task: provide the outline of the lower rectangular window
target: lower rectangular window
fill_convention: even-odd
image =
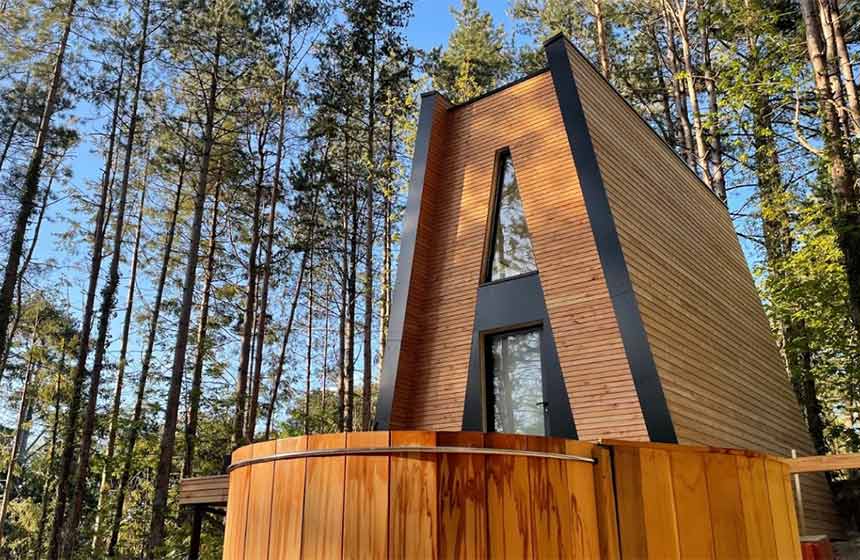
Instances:
[[[489,386],[487,391],[488,417],[488,427],[496,432],[542,435],[546,434],[545,417],[545,402],[542,385],[541,348],[540,329],[531,329],[488,336],[485,340],[487,374]]]

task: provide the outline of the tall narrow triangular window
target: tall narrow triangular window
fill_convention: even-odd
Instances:
[[[491,232],[492,236],[490,251],[487,281],[501,280],[535,271],[536,269],[529,232],[527,226],[510,152],[502,154],[500,161],[498,184],[496,193],[495,210]]]

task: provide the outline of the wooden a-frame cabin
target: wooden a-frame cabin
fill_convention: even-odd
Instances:
[[[822,470],[860,464],[857,456],[782,459],[792,451],[812,456],[811,441],[726,208],[562,35],[546,42],[547,68],[464,104],[453,105],[437,92],[423,95],[374,431],[308,435],[255,443],[234,450],[228,476],[185,480],[183,503],[195,506],[191,558],[197,555],[203,507],[226,504],[224,558],[607,558],[802,558],[800,533],[839,535],[840,526]],[[803,497],[797,518],[795,495]]]
[[[726,207],[564,36],[546,42],[547,68],[469,102],[454,106],[436,91],[423,95],[377,414],[378,429],[517,431],[590,440],[618,439],[742,448],[786,456],[794,449],[802,456],[815,453]],[[838,532],[830,493],[821,474],[803,481],[807,533]]]

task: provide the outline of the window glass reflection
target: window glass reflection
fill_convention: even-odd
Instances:
[[[522,274],[536,270],[529,233],[524,213],[513,164],[509,154],[505,154],[503,158],[494,228],[490,272],[490,280],[498,280]]]
[[[540,351],[540,333],[536,330],[495,335],[488,338],[488,365],[492,390],[492,419],[494,431],[499,432],[541,435],[545,433]]]

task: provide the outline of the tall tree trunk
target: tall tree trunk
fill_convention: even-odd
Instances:
[[[829,74],[818,14],[817,0],[801,0],[800,5],[805,25],[807,49],[813,70],[819,109],[823,123],[823,149],[829,172],[833,204],[831,210],[838,243],[843,256],[843,265],[847,276],[849,295],[849,309],[855,329],[860,333],[860,202],[856,184],[857,172],[852,157],[850,142],[843,134],[834,95],[830,87]]]
[[[345,209],[342,213],[342,225],[343,235],[342,244],[341,287],[340,291],[339,320],[338,334],[339,338],[338,355],[338,393],[337,432],[345,432],[346,412],[346,389],[347,363],[348,359],[346,355],[347,349],[346,337],[348,328],[346,324],[347,320],[348,304],[347,288],[349,280],[349,259],[348,242],[349,232],[347,216]]]
[[[373,353],[372,344],[374,288],[373,254],[375,231],[375,223],[374,202],[376,177],[375,148],[376,104],[376,35],[374,30],[371,40],[371,49],[368,112],[368,138],[367,143],[368,149],[369,173],[365,202],[366,209],[365,270],[364,305],[363,356],[362,413],[362,430],[367,431],[371,429],[371,388],[373,361]]]
[[[56,495],[48,554],[49,559],[56,560],[60,551],[63,526],[66,516],[66,509],[77,438],[77,420],[79,415],[89,347],[95,298],[103,254],[107,203],[109,198],[118,120],[120,109],[121,91],[124,65],[121,60],[119,72],[105,167],[101,185],[99,204],[95,221],[87,292],[81,324],[78,349],[75,368],[72,380],[72,389],[63,434],[63,444],[56,487]]]
[[[173,363],[169,385],[152,508],[152,515],[148,541],[145,548],[145,558],[157,558],[164,536],[164,524],[167,511],[168,487],[175,445],[178,410],[187,349],[191,310],[192,309],[202,225],[212,150],[215,142],[214,133],[219,81],[218,77],[223,37],[221,28],[222,16],[219,11],[218,28],[213,59],[213,66],[206,103],[206,114],[200,172],[196,187],[193,217],[179,316]]]
[[[329,332],[330,310],[331,286],[330,281],[326,283],[326,290],[324,298],[323,356],[321,378],[321,416],[324,420],[326,416],[327,394],[327,389],[329,350]],[[328,425],[324,425],[324,430],[328,429]]]
[[[308,304],[307,319],[306,369],[305,398],[304,433],[307,436],[310,432],[310,415],[312,369],[313,331],[314,298],[313,273],[314,269],[313,258],[313,247],[310,248],[310,262],[308,270],[307,299]]]
[[[32,352],[37,342],[39,323],[38,316],[34,322],[30,344],[31,356],[29,357],[25,366],[25,377],[21,395],[15,428],[12,437],[12,443],[6,473],[4,489],[0,503],[0,549],[4,542],[4,526],[6,514],[14,483],[14,472],[21,446],[22,436],[26,419],[30,386],[34,370],[37,368]]]
[[[255,306],[257,299],[257,257],[260,238],[260,219],[263,189],[263,183],[265,168],[265,142],[261,140],[257,150],[260,159],[255,188],[255,196],[252,223],[252,236],[249,252],[248,275],[239,363],[236,405],[236,409],[234,417],[234,448],[254,440],[256,417],[252,421],[250,409],[246,417],[246,393],[249,387],[248,383],[251,349],[254,331]],[[251,392],[250,401],[255,401],[259,390],[259,379],[253,379],[250,386]]]
[[[349,257],[350,263],[347,290],[348,307],[347,311],[348,321],[347,325],[346,372],[347,382],[346,409],[346,431],[354,431],[355,393],[354,389],[355,375],[355,326],[357,290],[356,292],[357,276],[356,272],[358,264],[357,251],[359,230],[358,225],[358,214],[357,189],[352,185],[350,197],[350,211],[351,221],[349,247]]]
[[[183,477],[193,477],[193,464],[196,442],[200,403],[202,392],[202,373],[204,360],[208,352],[207,331],[211,290],[214,274],[215,258],[217,243],[221,181],[220,176],[215,186],[213,209],[205,272],[205,276],[196,341],[196,350],[189,401],[188,412],[185,435],[185,453],[182,473]]]
[[[15,287],[17,285],[20,262],[27,228],[35,206],[36,197],[38,193],[45,150],[58,95],[63,79],[62,70],[69,37],[73,22],[76,5],[76,0],[69,0],[64,19],[63,28],[55,59],[51,78],[37,132],[35,145],[28,165],[20,198],[20,207],[16,217],[14,228],[9,244],[3,282],[0,288],[0,356],[4,355]]]
[[[160,314],[175,235],[178,215],[182,199],[187,160],[187,148],[184,148],[179,166],[179,174],[173,207],[167,231],[159,276],[147,336],[146,344],[141,363],[141,369],[138,381],[134,410],[127,437],[122,469],[119,479],[113,511],[110,536],[107,553],[109,557],[115,557],[126,493],[130,479],[135,446],[140,433],[143,408],[147,381],[152,359]]]
[[[828,19],[832,29],[838,60],[838,64],[847,99],[847,105],[851,118],[852,131],[856,135],[860,135],[860,106],[851,58],[846,43],[839,6],[839,0],[824,0],[824,7],[828,12]]]
[[[603,0],[592,0],[593,13],[595,24],[595,32],[597,49],[601,72],[606,79],[610,79],[611,75],[611,70],[610,59],[608,49],[608,37],[611,33],[606,22],[603,10]]]
[[[697,0],[699,9],[703,80],[706,89],[708,101],[708,133],[711,183],[712,189],[722,201],[726,203],[726,191],[725,176],[723,166],[722,131],[720,125],[720,119],[715,79],[713,73],[711,60],[710,27],[711,23],[707,5],[701,0]]]
[[[683,83],[680,78],[675,43],[674,27],[669,14],[669,8],[664,2],[663,12],[667,43],[666,54],[666,63],[671,75],[672,93],[676,106],[676,110],[680,126],[679,130],[680,138],[677,145],[684,147],[684,158],[690,166],[695,167],[695,153],[693,145],[691,125],[689,121],[686,100],[683,90]]]
[[[387,134],[386,171],[387,184],[384,191],[383,210],[384,215],[383,232],[383,266],[381,282],[381,291],[380,348],[379,363],[381,376],[385,356],[388,334],[388,326],[391,303],[391,282],[392,278],[393,210],[392,200],[396,187],[394,183],[394,167],[396,159],[394,140],[394,115],[388,119]]]
[[[293,324],[298,301],[301,292],[304,275],[307,266],[308,258],[308,251],[304,250],[298,275],[296,286],[291,303],[287,323],[282,340],[279,356],[272,385],[269,406],[267,412],[265,434],[265,439],[269,439],[271,432],[274,413],[276,405],[286,357],[286,351]]]
[[[67,335],[62,338],[61,357],[58,365],[54,391],[54,411],[52,425],[48,460],[43,474],[44,479],[40,503],[40,513],[35,540],[33,547],[33,560],[39,560],[42,556],[43,542],[50,498],[51,484],[54,474],[54,467],[60,423],[60,408],[62,381],[66,372],[66,357],[69,339]]]
[[[50,198],[55,178],[65,154],[63,154],[58,160],[51,173],[42,198],[39,212],[33,229],[33,233],[28,251],[21,266],[15,292],[15,313],[8,331],[8,336],[5,351],[0,362],[0,380],[3,376],[10,354],[13,342],[23,315],[23,282],[35,251]]]
[[[693,64],[690,40],[688,30],[688,21],[687,0],[672,0],[673,4],[669,10],[678,33],[681,49],[681,59],[689,106],[692,115],[693,133],[696,151],[696,165],[705,183],[712,189],[712,180],[708,165],[708,156],[704,138],[704,131],[695,80],[695,68]]]
[[[105,513],[104,508],[109,486],[112,484],[114,459],[123,386],[127,362],[128,344],[132,319],[134,298],[139,260],[140,244],[142,235],[149,162],[147,162],[143,178],[138,211],[137,227],[133,249],[123,322],[119,359],[108,430],[108,439],[106,452],[100,480],[92,542],[91,547],[94,552],[99,550],[102,544],[101,525]]]
[[[77,475],[75,484],[71,514],[67,517],[63,550],[63,557],[70,558],[75,550],[80,532],[77,530],[81,517],[89,472],[93,433],[95,426],[97,404],[104,359],[108,347],[107,339],[112,315],[116,302],[116,292],[119,282],[119,270],[124,232],[125,216],[131,169],[133,159],[143,72],[146,61],[146,48],[148,35],[149,11],[149,0],[144,0],[143,5],[140,41],[138,49],[125,155],[113,236],[112,251],[107,283],[103,289],[99,315],[98,333],[91,375],[87,408],[83,424]]]
[[[277,206],[282,189],[281,178],[281,168],[283,164],[286,135],[286,119],[289,100],[292,57],[293,29],[293,15],[290,14],[288,28],[287,51],[284,58],[284,70],[281,87],[279,124],[272,191],[271,191],[265,251],[265,259],[259,305],[258,322],[256,332],[257,338],[254,365],[254,378],[257,382],[258,391],[262,373],[263,352],[268,318],[268,296],[270,287]],[[249,415],[252,419],[250,423],[255,426],[259,403],[256,397],[252,400]],[[267,439],[270,429],[270,415],[267,414],[266,431]]]

